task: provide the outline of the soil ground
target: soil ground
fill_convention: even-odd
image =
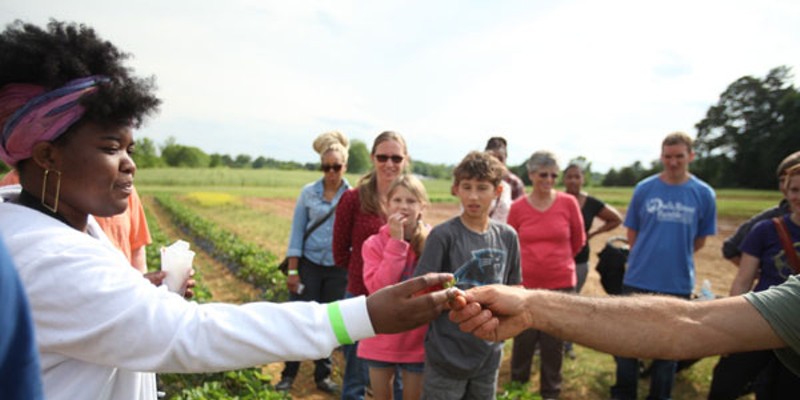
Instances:
[[[725,295],[735,275],[736,268],[721,257],[721,245],[724,238],[730,236],[741,221],[730,219],[718,220],[718,234],[708,239],[704,247],[695,256],[698,285],[706,279],[710,280],[712,289],[718,295]],[[222,265],[200,250],[196,265],[215,300],[238,303],[247,301],[257,298],[257,291],[247,284],[237,279]],[[625,229],[620,227],[612,231],[598,235],[590,240],[590,245],[592,250],[589,275],[585,286],[581,294],[589,296],[606,296],[599,282],[599,276],[594,268],[597,262],[597,254],[603,247],[608,239],[614,236],[625,236]],[[316,389],[313,379],[313,362],[303,362],[298,376],[290,393],[294,399],[317,400],[338,398],[338,395],[330,395]],[[425,213],[425,220],[433,225],[441,222],[459,213],[459,205],[450,203],[434,203]],[[286,214],[291,219],[294,201],[272,199],[268,201],[261,199],[250,199],[248,206],[267,209],[271,212]],[[340,384],[343,370],[343,362],[341,352],[335,351],[333,355],[334,365],[333,380]],[[150,205],[149,209],[154,210],[162,228],[169,236],[177,237],[181,235],[165,220],[165,216],[157,212],[158,208]],[[283,367],[283,363],[275,363],[264,366],[263,371],[273,378],[273,385],[280,380],[280,373]],[[509,382],[509,370],[508,366],[510,354],[506,354],[500,370],[499,384]],[[276,249],[284,245],[276,244]],[[624,210],[618,210],[624,215]]]

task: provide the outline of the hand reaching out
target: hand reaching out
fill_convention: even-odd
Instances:
[[[367,306],[370,318],[376,333],[396,333],[415,328],[436,318],[452,304],[462,304],[466,303],[463,299],[459,300],[459,296],[463,296],[463,292],[455,288],[441,290],[442,284],[452,278],[452,274],[439,273],[435,274],[431,273],[422,276],[407,280],[401,283],[385,287],[371,294],[367,299]],[[430,292],[425,292],[426,288],[437,290]]]
[[[530,293],[523,288],[500,285],[491,285],[471,288],[464,293],[466,304],[460,307],[453,306],[450,315],[451,321],[457,323],[462,331],[472,333],[476,336],[485,340],[500,341],[513,337],[531,326],[531,316],[529,312],[529,306],[526,300]]]

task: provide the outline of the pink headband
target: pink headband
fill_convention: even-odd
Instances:
[[[31,157],[34,144],[39,142],[55,140],[83,116],[85,109],[79,103],[80,98],[97,90],[98,83],[107,81],[107,78],[94,76],[70,81],[63,87],[47,92],[44,87],[30,84],[7,84],[0,91],[0,125],[3,129],[0,133],[0,160],[11,166],[15,165],[20,161]]]

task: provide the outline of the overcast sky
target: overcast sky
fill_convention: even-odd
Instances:
[[[730,83],[745,75],[764,77],[774,66],[788,65],[800,76],[800,1],[599,1],[581,0],[557,1],[338,1],[194,0],[190,1],[0,0],[0,21],[4,25],[16,19],[43,25],[49,18],[86,23],[119,48],[134,55],[131,64],[139,75],[155,75],[164,104],[160,113],[136,133],[160,144],[169,136],[210,153],[262,155],[283,160],[318,161],[310,143],[321,131],[336,130],[368,143],[383,130],[397,130],[407,139],[412,158],[428,162],[455,164],[470,150],[482,149],[489,136],[504,135],[509,143],[509,164],[521,164],[534,150],[551,149],[564,162],[580,155],[590,159],[595,171],[658,159],[661,138],[678,129],[696,136],[695,125]]]

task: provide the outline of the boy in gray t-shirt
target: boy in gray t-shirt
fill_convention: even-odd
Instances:
[[[457,286],[462,289],[489,284],[521,284],[519,244],[516,232],[507,225],[490,221],[489,214],[492,201],[500,195],[503,166],[493,157],[481,152],[470,152],[454,170],[454,193],[459,197],[463,210],[461,214],[435,227],[429,234],[415,273],[421,275],[430,272],[453,272],[457,280]],[[446,312],[430,324],[425,340],[426,356],[422,399],[488,399],[495,398],[498,371],[502,355],[503,342],[488,342],[461,331],[457,325],[450,321]]]

